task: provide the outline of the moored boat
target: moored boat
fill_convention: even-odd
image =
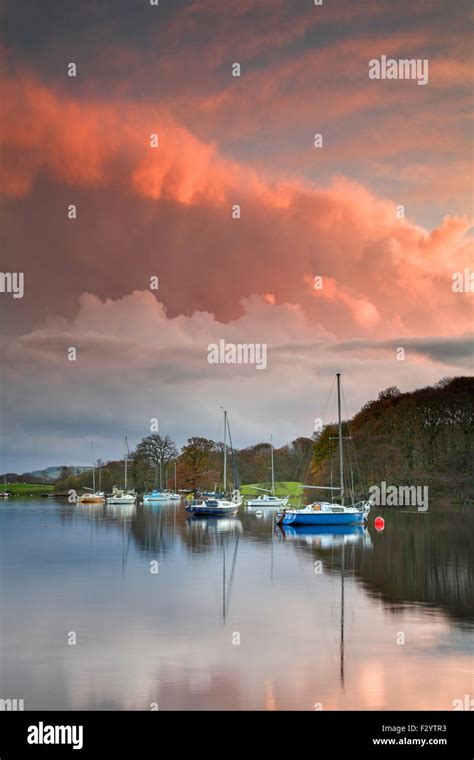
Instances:
[[[266,493],[252,499],[248,499],[246,502],[247,506],[252,507],[260,508],[269,507],[286,507],[289,500],[289,496],[283,497],[277,497],[271,494]]]
[[[266,507],[286,507],[290,497],[277,497],[275,494],[275,490],[273,442],[272,435],[270,444],[271,450],[271,490],[265,489],[255,486],[254,489],[264,492],[255,498],[246,499],[246,503],[248,507],[255,507],[259,508]]]
[[[136,494],[125,491],[114,487],[111,497],[107,497],[107,505],[130,505],[135,503],[136,498]]]
[[[128,454],[128,445],[127,438],[125,435],[124,460],[124,489],[118,489],[115,485],[113,488],[112,495],[107,498],[107,505],[121,505],[134,504],[136,499],[136,492],[127,490]]]
[[[371,505],[369,501],[362,501],[348,506],[344,505],[344,470],[341,404],[340,373],[337,373],[338,429],[340,484],[337,488],[326,486],[305,486],[303,487],[330,490],[340,491],[341,504],[336,504],[322,501],[314,502],[301,509],[283,509],[278,515],[278,524],[284,525],[363,525],[367,520]]]
[[[84,493],[79,497],[78,502],[82,504],[87,503],[103,503],[105,500],[105,496],[104,492],[96,491],[98,492]]]
[[[85,487],[84,486],[84,490],[88,493],[83,493],[78,499],[78,503],[82,504],[97,503],[103,503],[105,500],[105,493],[100,490],[100,481],[99,484],[99,490],[96,490],[95,469],[94,455],[94,451],[93,442],[91,442],[92,470],[92,489]],[[100,480],[100,472],[101,472],[99,467],[99,482]]]
[[[154,489],[156,490],[143,494],[143,503],[156,502],[166,502],[170,500],[168,492]]]
[[[229,516],[237,513],[240,505],[240,503],[235,503],[231,501],[220,499],[205,499],[203,500],[196,500],[191,502],[185,507],[186,511],[196,516]]]
[[[194,516],[229,516],[237,513],[242,502],[239,489],[233,489],[231,499],[225,497],[219,498],[196,499],[186,505],[186,511],[190,513]],[[223,450],[224,464],[223,490],[225,495],[227,488],[227,431],[229,434],[230,447],[233,454],[232,442],[228,420],[227,411],[223,409],[224,415],[224,446]]]
[[[154,490],[144,494],[143,497],[143,503],[154,503],[161,502],[165,503],[173,501],[180,501],[181,497],[180,495],[174,492],[167,490],[163,491],[159,490]]]
[[[370,508],[369,502],[361,502],[353,506],[348,507],[325,502],[317,502],[309,505],[301,509],[283,509],[279,515],[279,522],[284,525],[331,525],[335,526],[342,525],[363,525],[367,519]]]

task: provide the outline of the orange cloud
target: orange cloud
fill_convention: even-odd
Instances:
[[[304,280],[311,286],[313,294],[319,298],[342,303],[347,307],[354,320],[362,327],[371,327],[380,320],[380,316],[374,304],[366,297],[356,295],[343,285],[337,283],[335,279],[330,277],[326,277],[322,278],[321,287],[316,287],[313,277],[305,276]]]
[[[65,97],[30,79],[5,81],[0,85],[0,126],[5,146],[0,175],[5,194],[27,198],[44,179],[76,187],[102,189],[110,199],[119,192],[122,203],[112,225],[104,223],[95,239],[68,228],[68,266],[76,266],[68,280],[69,302],[93,283],[102,293],[119,296],[133,287],[142,288],[148,276],[158,271],[166,287],[165,302],[173,313],[188,313],[194,309],[208,309],[225,321],[242,314],[241,300],[256,294],[271,294],[276,303],[299,303],[309,318],[340,335],[373,334],[391,338],[402,326],[407,334],[451,334],[469,329],[473,315],[468,296],[452,293],[451,273],[471,264],[470,242],[463,237],[470,224],[468,218],[448,217],[431,233],[397,216],[395,204],[378,198],[360,184],[339,178],[323,189],[297,178],[271,179],[265,174],[223,156],[216,145],[199,140],[164,109],[129,101],[103,101]],[[318,300],[306,285],[304,277],[323,274],[327,288]],[[57,269],[56,252],[43,251],[41,269]],[[150,256],[158,235],[167,241],[163,251]],[[241,220],[232,221],[231,206],[237,202],[241,207]],[[150,134],[159,135],[159,148],[150,148]],[[136,198],[133,213],[123,199]],[[44,283],[37,279],[37,294],[43,291]],[[106,261],[113,260],[112,272]]]
[[[126,102],[96,102],[62,97],[30,78],[17,81],[5,80],[0,83],[0,128],[6,151],[4,160],[0,166],[0,178],[4,194],[22,196],[28,192],[39,175],[44,172],[58,182],[83,186],[106,186],[118,182],[140,194],[154,199],[165,198],[185,203],[200,201],[222,202],[230,187],[244,179],[247,186],[255,191],[261,187],[257,177],[251,170],[245,170],[245,177],[238,165],[221,157],[213,146],[199,141],[162,109]],[[151,137],[158,134],[159,147],[151,148]]]

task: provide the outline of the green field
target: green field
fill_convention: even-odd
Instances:
[[[298,482],[275,482],[275,496],[280,497],[289,496],[292,503],[299,503],[303,494],[303,490]],[[242,485],[240,489],[241,495],[246,498],[256,497],[263,492],[256,490],[256,487],[263,488],[269,488],[269,484],[261,483],[256,484]]]
[[[29,496],[38,496],[42,493],[48,493],[53,492],[55,486],[51,485],[15,483],[11,484],[7,483],[5,487],[0,483],[0,491],[6,491],[10,492],[15,496],[20,496],[24,497]]]

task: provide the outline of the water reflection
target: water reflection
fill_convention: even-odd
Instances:
[[[297,542],[301,545],[323,549],[332,548],[349,544],[362,543],[366,549],[371,546],[371,540],[370,535],[366,527],[345,525],[339,526],[305,526],[279,526],[278,529],[281,533],[283,540]]]
[[[269,519],[243,509],[236,518],[191,519],[180,505],[75,505],[27,501],[2,506],[0,513],[0,605],[3,611],[0,663],[3,686],[13,698],[26,698],[26,708],[147,709],[151,701],[158,701],[161,709],[312,709],[320,701],[326,709],[450,709],[451,701],[472,689],[472,588],[473,518],[459,511],[423,515],[389,512],[384,533],[355,526],[285,527],[284,533]],[[77,630],[79,645],[73,651],[63,643],[68,630]],[[159,575],[149,573],[152,560],[159,560]],[[406,646],[397,646],[397,632],[406,634]]]
[[[272,545],[274,540],[293,543],[301,550],[325,551],[353,543],[355,551],[351,554],[352,570],[367,592],[381,599],[391,609],[401,609],[406,605],[416,603],[438,607],[461,623],[472,624],[474,617],[474,579],[471,558],[474,554],[474,517],[463,512],[421,513],[385,511],[386,529],[378,534],[372,526],[285,526],[283,530],[274,524],[274,510],[244,507],[239,516],[224,518],[196,518],[188,516],[179,502],[166,505],[118,505],[88,504],[59,506],[61,518],[66,521],[86,519],[108,528],[121,526],[124,521],[128,523],[132,539],[140,550],[165,555],[178,543],[190,552],[203,553],[210,552],[217,542],[217,536],[238,532],[245,535],[247,541]]]

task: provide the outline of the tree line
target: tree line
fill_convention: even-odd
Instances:
[[[384,481],[393,485],[416,484],[429,484],[436,493],[453,493],[472,499],[474,467],[472,452],[474,425],[474,378],[470,377],[444,378],[434,385],[403,394],[395,385],[382,391],[377,399],[369,402],[349,421],[343,423],[345,463],[352,466],[355,476],[357,495],[362,498],[370,486]],[[315,443],[312,461],[313,476],[318,483],[332,479],[338,483],[337,466],[337,429],[335,425],[326,425]]]
[[[343,422],[345,468],[348,480],[353,472],[355,495],[363,499],[371,485],[384,481],[393,485],[416,484],[429,484],[440,492],[454,490],[472,498],[474,467],[472,459],[472,446],[474,427],[474,377],[457,377],[442,380],[435,385],[405,393],[393,386],[382,391],[376,400],[369,401],[352,419]],[[154,433],[145,437],[129,456],[129,484],[139,491],[168,487],[174,489],[176,483],[178,490],[214,490],[222,487],[223,473],[223,442],[195,436],[188,439],[180,451],[170,436]],[[275,480],[324,485],[339,484],[337,427],[336,423],[327,425],[312,437],[298,437],[286,445],[274,449]],[[271,448],[269,442],[261,442],[234,452],[233,458],[229,452],[229,473],[234,463],[242,484],[260,483],[269,485],[271,481]],[[97,462],[96,484],[108,493],[113,486],[123,484],[123,461]],[[91,472],[75,474],[64,468],[55,490],[79,489],[91,486]]]
[[[144,492],[153,488],[175,488],[175,482],[178,490],[193,490],[197,488],[208,490],[221,489],[223,484],[223,457],[224,443],[198,436],[190,437],[180,451],[171,437],[153,433],[140,441],[135,450],[131,452],[128,467],[128,478],[131,487]],[[271,483],[271,447],[269,443],[263,442],[234,452],[228,451],[228,477],[232,480],[233,463],[239,479],[238,485],[245,483]],[[300,437],[288,444],[274,450],[275,478],[280,481],[299,481],[308,476],[312,449],[314,441],[310,438]],[[124,461],[110,461],[105,463],[98,460],[96,464],[96,487],[109,493],[113,486],[123,484],[124,474]],[[56,491],[79,490],[91,487],[92,479],[91,471],[77,475],[62,467],[61,478],[55,483]]]

